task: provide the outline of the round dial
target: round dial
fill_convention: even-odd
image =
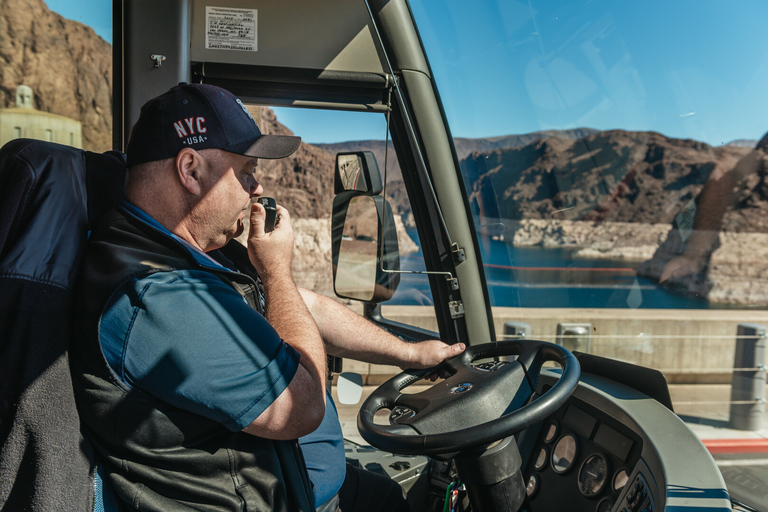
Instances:
[[[537,492],[539,485],[539,479],[537,475],[531,474],[528,480],[526,487],[526,493],[529,498],[533,496]]]
[[[615,492],[620,492],[629,481],[629,475],[628,470],[625,468],[618,471],[615,475],[613,479],[612,485]]]
[[[597,495],[604,487],[608,477],[608,463],[604,455],[598,453],[594,453],[587,458],[582,465],[579,472],[578,479],[579,489],[583,495],[589,497]]]
[[[599,502],[596,508],[596,512],[610,512],[613,507],[614,503],[613,499],[609,497],[605,497]]]
[[[544,433],[544,441],[547,443],[551,443],[556,437],[559,431],[557,423],[554,420],[545,426]]]
[[[534,464],[534,470],[541,471],[546,465],[548,456],[546,448],[541,448],[538,456]]]
[[[565,473],[572,467],[577,455],[577,440],[573,434],[566,434],[559,439],[553,448],[551,460],[552,460],[552,467],[555,472],[561,474]]]

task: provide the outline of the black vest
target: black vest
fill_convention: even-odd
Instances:
[[[140,511],[202,510],[207,511],[314,511],[311,488],[301,451],[296,441],[275,441],[229,430],[217,422],[170,405],[141,390],[129,388],[111,371],[101,350],[98,333],[101,315],[114,296],[125,292],[124,283],[156,272],[202,268],[179,242],[155,230],[121,209],[106,214],[103,224],[92,233],[76,293],[79,312],[75,317],[73,343],[70,356],[76,398],[82,424],[101,457],[112,485],[125,503]],[[244,274],[224,270],[214,271],[204,268],[235,288],[257,310],[261,309],[256,282]],[[239,256],[236,251],[227,253],[232,258]]]

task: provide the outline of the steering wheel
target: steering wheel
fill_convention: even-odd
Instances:
[[[548,342],[529,340],[510,340],[468,347],[463,353],[436,367],[422,370],[407,370],[384,383],[365,400],[358,417],[358,429],[362,437],[373,446],[388,452],[406,455],[445,455],[489,444],[512,435],[535,423],[540,422],[563,405],[577,386],[580,374],[580,364],[566,348]],[[556,384],[536,399],[526,404],[536,388],[542,365],[546,361],[554,361],[562,365],[562,374]],[[448,378],[419,393],[403,394],[401,390],[438,370],[446,370],[451,374]],[[390,425],[374,424],[374,415],[381,409],[390,409]],[[518,355],[515,361],[495,360],[473,366],[473,360]]]

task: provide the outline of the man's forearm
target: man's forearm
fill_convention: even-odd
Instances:
[[[329,298],[304,289],[299,290],[319,329],[329,354],[371,363],[395,365],[404,368],[422,368],[437,365],[443,360],[458,354],[464,349],[463,344],[449,346],[436,340],[432,340],[419,343],[408,343],[381,329],[343,305]]]
[[[327,360],[324,343],[317,326],[294,282],[290,276],[279,276],[264,282],[267,309],[266,318],[279,334],[283,340],[299,352],[301,356],[300,364],[304,366],[318,386],[321,397],[325,397],[326,367]]]
[[[269,439],[294,439],[311,433],[321,424],[325,413],[326,400],[326,356],[323,342],[316,325],[289,275],[285,273],[284,277],[270,278],[263,278],[268,307],[266,316],[281,338],[300,353],[300,362],[286,389],[256,418],[243,431],[247,433]]]
[[[326,349],[329,354],[377,364],[385,364],[400,365],[408,362],[408,343],[401,340],[381,329],[343,305],[329,298],[304,289],[299,290],[320,331],[322,337],[326,344]]]

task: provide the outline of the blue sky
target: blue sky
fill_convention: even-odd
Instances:
[[[768,3],[763,0],[648,0],[641,2],[618,0],[505,0],[487,2],[459,0],[411,0],[454,137],[483,137],[585,126],[598,129],[655,130],[672,137],[690,138],[717,145],[737,139],[759,139],[768,129],[768,58],[765,22],[768,18]],[[384,137],[380,116],[354,115],[355,122],[346,122],[353,114],[308,111],[276,108],[279,119],[307,142],[332,142]],[[46,0],[50,8],[68,18],[88,24],[101,36],[111,43],[111,2],[104,0]]]

